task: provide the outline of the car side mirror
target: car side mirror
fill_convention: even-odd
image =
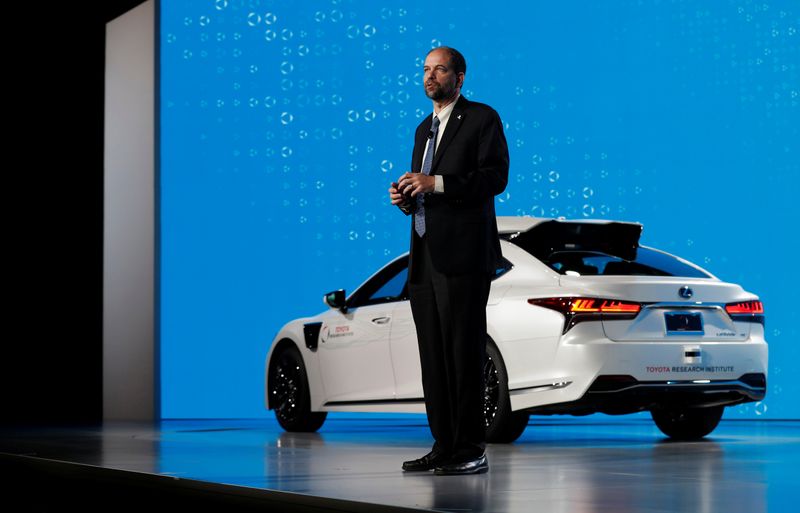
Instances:
[[[344,289],[340,289],[325,294],[323,297],[323,301],[330,307],[336,309],[341,309],[345,314],[347,310],[345,291]]]

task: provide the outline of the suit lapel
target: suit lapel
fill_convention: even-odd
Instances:
[[[438,148],[437,147],[432,165],[432,171],[437,169],[438,164],[450,143],[454,138],[463,121],[465,115],[464,111],[468,102],[463,96],[460,96],[453,108],[449,118],[443,135]]]
[[[423,130],[418,132],[415,136],[416,137],[415,142],[412,159],[412,172],[421,172],[422,168],[422,161],[425,147],[428,142],[426,135],[428,134],[432,125],[432,117],[430,114],[426,119],[425,123],[423,126]]]

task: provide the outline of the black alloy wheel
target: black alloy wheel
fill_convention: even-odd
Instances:
[[[272,358],[269,389],[270,399],[269,404],[275,411],[276,417],[279,423],[286,431],[295,432],[313,432],[318,430],[323,424],[327,416],[327,412],[311,412],[310,407],[310,397],[307,376],[302,357],[296,347],[292,345],[282,349],[278,355]]]
[[[698,407],[694,408],[684,407],[671,407],[655,408],[651,410],[651,415],[656,425],[665,435],[677,440],[696,440],[704,437],[712,432],[717,426],[723,414],[724,406],[714,406],[712,407]]]
[[[516,440],[524,431],[527,426],[529,418],[529,413],[522,411],[512,411],[508,388],[508,377],[506,369],[499,351],[492,341],[488,339],[486,349],[486,359],[484,363],[484,417],[486,429],[486,440],[490,443],[510,443]]]

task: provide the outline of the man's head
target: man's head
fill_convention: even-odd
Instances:
[[[454,98],[462,87],[466,70],[466,63],[462,54],[453,48],[443,46],[432,49],[426,56],[423,69],[423,87],[427,96],[436,102],[442,102]]]

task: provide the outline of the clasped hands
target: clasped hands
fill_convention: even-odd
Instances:
[[[434,176],[421,173],[413,173],[407,172],[400,177],[397,182],[393,182],[388,190],[393,205],[398,205],[407,202],[409,198],[412,198],[421,193],[430,193],[434,192],[435,184],[435,180]]]

